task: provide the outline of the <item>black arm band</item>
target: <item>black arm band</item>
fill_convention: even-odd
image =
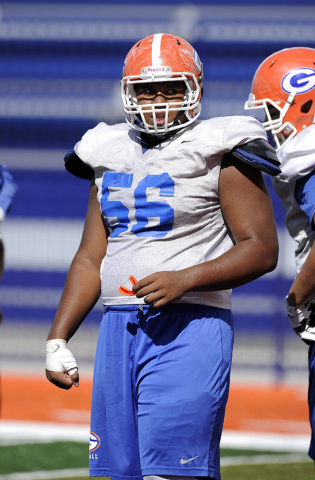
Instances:
[[[259,139],[260,140],[255,140],[242,145],[238,146],[231,150],[231,154],[240,160],[252,166],[261,170],[270,175],[275,176],[279,175],[281,173],[280,164],[276,154],[275,150],[267,141]]]
[[[94,174],[94,170],[83,162],[75,153],[73,150],[66,154],[64,158],[65,166],[66,170],[70,173],[80,178],[85,179],[91,180]]]

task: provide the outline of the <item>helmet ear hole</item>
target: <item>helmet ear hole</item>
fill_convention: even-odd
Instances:
[[[311,99],[305,103],[301,106],[301,112],[307,114],[310,110],[312,106],[313,100]]]

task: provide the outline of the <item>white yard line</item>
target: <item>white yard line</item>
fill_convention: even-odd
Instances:
[[[278,454],[246,456],[221,457],[221,467],[228,466],[263,464],[272,463],[276,464],[281,463],[309,462],[312,460],[305,454],[300,454],[290,453],[288,454]]]
[[[67,469],[51,471],[39,471],[33,472],[13,473],[5,475],[0,475],[0,480],[41,480],[57,478],[65,478],[85,476],[89,475],[88,468],[79,468],[77,469]]]
[[[285,452],[299,452],[307,454],[310,442],[310,435],[306,434],[301,435],[291,434],[258,432],[260,433],[252,432],[224,430],[222,435],[221,444],[220,444],[222,448],[244,449],[255,450],[259,450]]]
[[[66,441],[89,442],[89,426],[87,423],[82,425],[65,423],[31,422],[0,420],[0,445],[12,445],[28,443],[59,441]],[[310,435],[306,434],[301,435],[277,433],[235,431],[229,430],[224,430],[222,435],[221,446],[223,448],[260,450],[270,451],[303,453],[307,454],[310,441]]]
[[[31,443],[61,441],[67,441],[86,442],[88,445],[89,439],[89,425],[84,423],[84,425],[60,423],[36,422],[10,421],[5,420],[0,421],[0,445],[13,445]]]

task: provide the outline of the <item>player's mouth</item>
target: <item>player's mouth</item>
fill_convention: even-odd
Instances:
[[[161,126],[165,124],[165,113],[156,113],[155,118],[156,116],[156,124],[157,126]],[[153,117],[152,115],[151,120],[152,118],[152,122],[154,122]]]

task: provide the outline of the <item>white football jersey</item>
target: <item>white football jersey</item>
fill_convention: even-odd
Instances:
[[[145,300],[120,294],[118,290],[121,285],[131,289],[128,277],[133,274],[137,281],[157,271],[176,271],[196,265],[220,256],[233,246],[233,240],[230,236],[221,214],[218,185],[222,156],[234,147],[256,139],[266,139],[266,133],[259,121],[247,116],[234,116],[198,121],[157,146],[143,152],[138,132],[131,129],[125,123],[111,126],[101,123],[87,132],[74,148],[78,157],[95,170],[98,198],[102,213],[110,232],[107,251],[101,266],[102,298],[104,305],[131,304],[141,304]],[[180,299],[180,303],[193,303],[231,309],[230,290],[218,291],[190,291]]]
[[[297,247],[295,251],[295,258],[297,273],[299,273],[310,251],[315,238],[315,233],[312,229],[308,218],[306,214],[301,208],[295,197],[296,184],[297,180],[301,179],[315,169],[315,125],[311,125],[302,131],[283,145],[277,153],[281,166],[282,173],[276,177],[272,178],[273,187],[276,193],[280,198],[286,211],[286,226],[290,235],[297,243]]]

